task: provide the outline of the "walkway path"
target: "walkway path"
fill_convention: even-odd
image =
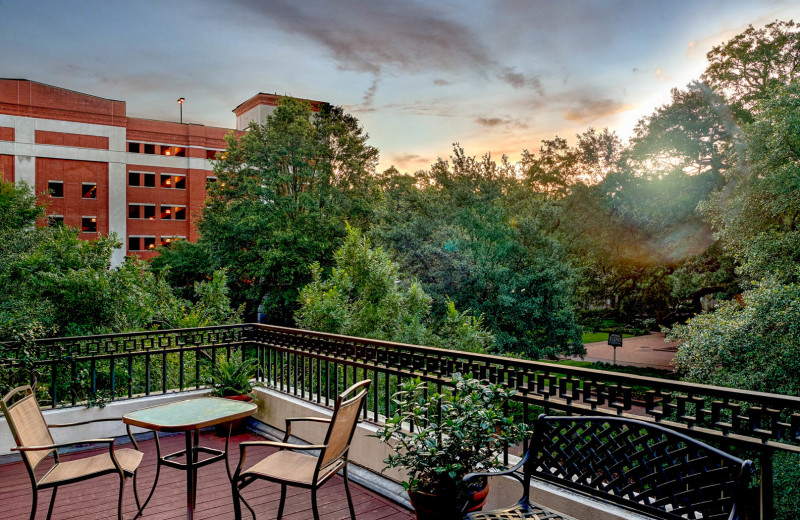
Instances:
[[[678,342],[667,342],[662,332],[653,332],[648,335],[624,338],[622,346],[617,348],[616,361],[618,365],[649,367],[670,371],[674,370],[673,362],[677,348]],[[613,349],[606,341],[585,344],[587,354],[583,359],[587,361],[612,363],[614,354]],[[580,359],[580,357],[574,356],[569,359]]]

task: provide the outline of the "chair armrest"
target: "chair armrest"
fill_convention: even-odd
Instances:
[[[476,472],[467,474],[463,477],[462,481],[466,483],[473,478],[478,477],[490,477],[506,475],[511,474],[517,471],[524,466],[529,457],[530,450],[528,450],[523,457],[515,466],[505,469],[501,471],[491,472]]]
[[[246,448],[250,446],[265,446],[274,447],[282,449],[298,450],[315,449],[323,449],[327,447],[326,445],[303,445],[280,442],[272,441],[246,441],[239,444],[240,448]]]
[[[64,447],[88,444],[106,444],[113,445],[115,439],[109,438],[99,438],[95,439],[90,439],[64,443],[36,446],[17,446],[10,449],[13,451],[18,451],[22,452],[31,451],[36,451],[56,449]]]
[[[120,421],[123,419],[120,417],[116,418],[106,418],[96,419],[85,421],[71,423],[53,424],[46,425],[49,428],[60,428],[77,426],[89,424],[97,422],[103,422]]]
[[[332,418],[312,417],[295,417],[285,419],[286,426],[285,429],[285,435],[283,441],[285,443],[287,443],[290,437],[291,433],[291,426],[293,422],[300,422],[302,421],[307,422],[330,423]]]
[[[285,419],[286,423],[297,421],[303,421],[322,422],[329,423],[331,420],[331,418],[315,417],[293,417],[295,418],[289,418]]]
[[[240,459],[232,478],[234,483],[240,474],[244,464],[246,456],[247,448],[259,446],[270,447],[276,447],[280,449],[288,449],[292,450],[305,449],[323,449],[327,447],[324,445],[303,445],[291,444],[283,442],[269,441],[248,441],[239,443]]]

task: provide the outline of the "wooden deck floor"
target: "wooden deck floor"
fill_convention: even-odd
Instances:
[[[115,476],[107,475],[92,480],[62,487],[58,492],[52,518],[58,520],[116,519],[116,505],[119,479]],[[233,509],[231,491],[224,464],[220,462],[199,469],[197,506],[194,519],[233,519]],[[186,517],[186,472],[162,466],[158,488],[141,518],[145,520],[181,519]],[[23,463],[0,465],[0,517],[4,520],[21,520],[29,518],[32,496],[30,483]],[[358,520],[413,520],[414,514],[403,507],[351,482],[350,486]],[[321,518],[325,520],[348,519],[349,515],[342,479],[337,475],[317,492]],[[255,510],[259,520],[272,520],[276,517],[280,491],[278,485],[262,481],[254,483],[244,490],[243,495]],[[289,487],[284,520],[308,520],[312,518],[309,491]],[[139,444],[145,454],[139,473],[139,489],[143,500],[149,490],[155,474],[155,443],[150,440]],[[125,486],[124,519],[132,519],[136,509],[132,489],[132,480],[128,479]],[[162,453],[171,453],[184,448],[184,435],[162,437]],[[264,439],[248,433],[232,437],[230,459],[233,467],[238,461],[238,442]],[[51,493],[49,489],[40,491],[36,519],[45,520]],[[212,431],[203,431],[200,444],[220,449],[224,448],[224,437],[216,437]],[[64,456],[78,459],[98,452],[93,451]],[[247,455],[259,457],[268,453],[268,449],[260,449]],[[247,510],[243,508],[244,519],[252,518]]]

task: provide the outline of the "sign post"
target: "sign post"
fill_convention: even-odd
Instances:
[[[613,348],[613,365],[616,365],[616,348],[622,346],[622,333],[613,332],[609,334],[608,345],[611,345]]]

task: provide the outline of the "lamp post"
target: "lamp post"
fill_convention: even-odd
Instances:
[[[184,101],[185,103],[185,98],[181,97],[177,100],[177,102],[180,107],[180,122],[182,125],[182,108]]]

